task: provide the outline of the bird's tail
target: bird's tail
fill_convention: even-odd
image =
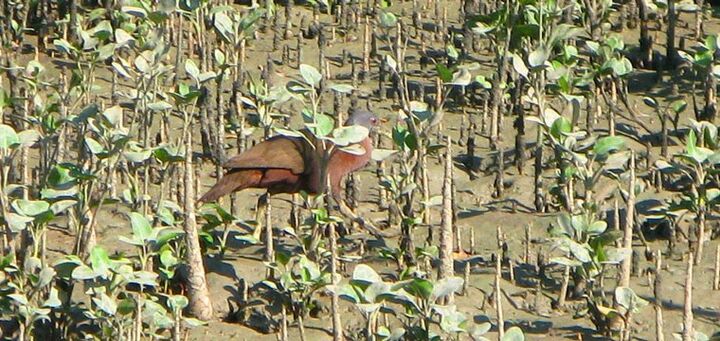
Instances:
[[[255,170],[237,170],[231,171],[225,175],[206,193],[199,199],[199,203],[207,203],[217,201],[218,199],[235,191],[251,187],[254,183],[259,181],[262,176],[262,172]]]

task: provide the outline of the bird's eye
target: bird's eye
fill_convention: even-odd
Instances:
[[[377,118],[373,117],[372,119],[371,117],[371,121],[373,124],[377,123]]]

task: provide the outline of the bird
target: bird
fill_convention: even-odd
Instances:
[[[314,137],[310,131],[304,128],[301,132],[305,137],[277,135],[257,144],[248,150],[229,159],[222,167],[228,169],[223,177],[198,200],[202,203],[214,202],[226,195],[249,188],[265,188],[270,195],[285,193],[292,194],[303,191],[314,196],[324,192],[326,185],[323,175],[322,162],[324,150],[329,147],[322,148],[322,141]],[[359,143],[362,153],[351,153],[340,148],[333,148],[327,162],[327,172],[332,197],[337,201],[342,198],[341,181],[345,176],[362,168],[370,161],[373,148],[372,140],[369,136]],[[374,113],[364,109],[355,109],[350,111],[348,119],[344,122],[344,126],[359,125],[371,130],[377,127],[380,121]],[[325,144],[332,144],[328,140]]]

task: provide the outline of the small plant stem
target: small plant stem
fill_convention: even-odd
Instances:
[[[470,244],[469,249],[470,254],[476,254],[475,245],[475,229],[471,226],[469,230],[470,238]]]
[[[339,298],[337,294],[333,293],[331,297],[332,320],[333,324],[333,341],[343,341],[343,331],[339,303]],[[338,258],[337,241],[334,223],[330,223],[328,227],[329,231],[328,232],[330,236],[330,247],[331,257],[330,268],[333,285],[338,285],[337,266]]]
[[[570,267],[566,266],[565,267],[563,274],[563,280],[558,299],[558,306],[559,308],[563,308],[565,304],[567,293],[570,277]]]
[[[661,273],[662,257],[662,253],[658,250],[656,253],[656,264],[655,268],[654,293],[655,302],[654,305],[656,321],[656,341],[664,341],[663,323],[662,300],[662,277]]]
[[[287,314],[287,310],[284,304],[283,304],[281,308],[281,314],[282,318],[281,323],[281,328],[280,337],[281,341],[287,341],[288,339],[288,327]]]
[[[496,257],[495,271],[496,269],[495,280],[495,307],[497,314],[497,322],[498,336],[498,340],[503,340],[505,331],[504,330],[504,319],[501,300],[502,298],[501,286],[502,268],[502,261],[500,256]]]
[[[438,278],[442,279],[450,277],[454,275],[452,252],[453,252],[453,244],[452,233],[453,229],[452,222],[452,159],[451,142],[450,137],[447,137],[446,144],[446,151],[444,172],[443,185],[443,194],[441,222],[440,241],[440,265],[438,271]],[[452,301],[452,293],[448,298],[449,303]]]
[[[523,261],[524,263],[529,264],[530,260],[530,254],[531,234],[531,225],[526,225],[525,228],[525,248],[524,252]]]
[[[716,248],[715,262],[714,269],[714,273],[713,290],[720,290],[720,246],[719,244]]]
[[[202,254],[200,247],[195,212],[195,200],[194,175],[192,161],[192,129],[186,129],[185,142],[184,206],[184,227],[186,248],[185,257],[188,267],[187,289],[188,289],[189,304],[188,308],[191,314],[201,320],[207,321],[211,319],[213,315],[213,309],[206,280]],[[190,124],[186,116],[186,125]]]
[[[694,262],[692,253],[687,253],[687,268],[684,292],[684,301],[683,322],[682,341],[694,341],[693,321],[692,300],[693,269]]]
[[[365,17],[364,33],[363,38],[362,63],[362,80],[369,76],[370,68],[370,43],[371,27],[369,17]]]
[[[626,213],[626,217],[624,229],[623,248],[631,250],[632,248],[632,239],[634,218],[635,194],[635,155],[633,151],[631,151],[630,162],[630,182],[629,186]],[[621,267],[621,279],[618,286],[625,287],[630,287],[630,280],[632,265],[632,257],[626,257],[623,261]]]

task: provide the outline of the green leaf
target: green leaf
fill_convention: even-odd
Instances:
[[[306,83],[307,84],[313,87],[317,87],[322,79],[322,75],[320,73],[315,67],[305,64],[301,64],[299,69],[301,75]]]
[[[10,212],[9,211],[5,217],[5,221],[8,225],[11,231],[15,233],[25,230],[27,228],[27,224],[33,221],[35,218],[25,216]]]
[[[333,136],[330,140],[334,143],[339,146],[346,146],[351,144],[358,143],[362,141],[368,137],[369,131],[366,127],[357,125],[351,126],[345,126],[337,128],[333,131]]]
[[[123,108],[117,105],[112,107],[108,108],[102,113],[103,117],[107,120],[108,123],[114,127],[118,127],[122,123],[123,117]]]
[[[172,251],[168,249],[164,249],[160,254],[160,259],[161,263],[164,267],[169,268],[174,266],[178,264],[178,259],[174,256]]]
[[[189,302],[188,298],[182,295],[173,295],[169,297],[168,298],[167,303],[169,308],[173,311],[178,311],[178,312],[185,308],[189,303]]]
[[[226,64],[226,57],[222,50],[216,48],[213,52],[213,56],[216,63],[218,65],[222,67]]]
[[[602,263],[614,264],[618,264],[632,255],[632,249],[628,248],[611,248],[605,252],[605,258]]]
[[[560,116],[552,124],[550,130],[550,134],[556,139],[560,140],[568,133],[572,132],[572,124],[567,118]]]
[[[381,27],[388,29],[394,28],[396,26],[397,22],[397,17],[392,13],[388,11],[380,11],[379,18],[379,22]]]
[[[121,9],[122,12],[140,18],[145,18],[147,15],[147,11],[140,7],[130,6],[122,6]]]
[[[90,137],[86,137],[85,139],[85,143],[92,154],[95,155],[105,154],[106,153],[105,148],[104,146],[94,139]]]
[[[648,304],[648,302],[636,295],[632,289],[628,287],[617,287],[615,290],[615,298],[619,305],[630,311],[635,312],[639,311],[639,309]]]
[[[96,273],[93,269],[85,265],[81,265],[76,267],[72,270],[71,278],[75,280],[84,280],[93,279],[99,276],[101,274]]]
[[[514,326],[505,331],[505,333],[502,339],[502,341],[524,341],[525,337],[523,331],[519,328],[520,327]]]
[[[92,249],[88,258],[94,272],[98,275],[105,275],[111,266],[111,261],[105,249],[99,246],[97,246]]]
[[[451,82],[453,79],[453,72],[443,64],[439,63],[438,62],[435,66],[438,76],[444,83]]]
[[[26,306],[28,303],[27,297],[23,294],[10,294],[6,296],[9,297],[13,302],[14,300],[14,304],[20,306]]]
[[[172,105],[165,101],[158,101],[148,104],[147,106],[149,110],[160,112],[170,110],[174,107]]]
[[[467,321],[467,317],[463,313],[456,311],[450,311],[441,315],[441,324],[440,322],[441,329],[447,333],[460,333],[466,331],[464,327]]]
[[[512,56],[512,62],[514,70],[519,74],[525,78],[529,77],[528,76],[529,71],[523,60],[521,56],[514,54]]]
[[[71,207],[77,204],[79,202],[76,200],[61,200],[55,202],[51,205],[50,206],[50,210],[56,215],[60,214],[64,212]]]
[[[117,44],[116,47],[122,47],[128,45],[136,40],[128,33],[125,30],[121,29],[116,29],[114,33],[115,37],[115,40]]]
[[[378,282],[382,282],[382,278],[380,276],[373,268],[367,265],[363,264],[358,264],[355,268],[353,272],[352,279],[354,281],[358,281],[370,284]]]
[[[283,136],[292,137],[303,138],[304,136],[303,134],[297,131],[274,127],[273,130],[278,134]]]
[[[18,135],[12,127],[4,124],[0,124],[0,149],[8,149],[20,143],[20,139],[19,139]]]
[[[77,51],[77,49],[65,39],[57,39],[53,41],[54,46],[62,53],[69,54],[70,54]]]
[[[407,283],[405,287],[406,290],[417,297],[424,299],[430,299],[433,292],[433,283],[425,279],[418,278],[414,278],[414,279]]]
[[[28,130],[21,131],[18,135],[19,143],[21,147],[31,147],[37,143],[42,137],[38,131],[34,129],[26,129]]]
[[[549,52],[547,50],[544,46],[540,46],[529,54],[528,59],[528,63],[532,68],[536,68],[544,65],[547,60],[549,56]]]
[[[179,162],[184,160],[184,152],[180,148],[176,146],[166,145],[162,145],[153,150],[153,154],[159,161],[164,163],[175,162]]]
[[[684,99],[680,99],[680,100],[673,101],[670,105],[670,106],[674,112],[679,114],[680,113],[684,112],[687,107],[687,103]]]
[[[607,156],[611,152],[619,150],[624,148],[625,144],[624,139],[619,136],[607,136],[601,138],[597,140],[593,147],[593,151],[596,157],[603,158]]]
[[[573,256],[577,258],[580,262],[587,263],[593,261],[590,255],[590,251],[589,251],[587,246],[568,239],[568,245],[571,252]]]
[[[373,161],[382,161],[386,159],[396,153],[397,153],[397,150],[385,149],[380,149],[374,148],[372,152],[371,157]]]
[[[467,69],[463,68],[461,68],[456,72],[454,73],[451,81],[445,84],[451,85],[466,86],[470,84],[472,80],[472,77],[470,73]]]
[[[462,287],[464,282],[463,278],[459,277],[448,277],[439,280],[435,283],[432,292],[431,301],[445,297],[453,293],[459,292]]]
[[[186,328],[195,328],[201,326],[207,325],[207,322],[205,322],[195,318],[183,317],[182,320]]]
[[[334,120],[330,116],[323,114],[316,114],[315,117],[316,123],[316,127],[315,132],[316,136],[323,137],[329,135],[333,131],[335,124]]]
[[[140,163],[145,161],[150,158],[152,154],[152,150],[146,150],[137,152],[127,151],[123,152],[123,155],[126,160],[131,163]]]
[[[215,13],[214,20],[214,27],[227,41],[232,42],[234,41],[234,25],[232,19],[228,15],[223,12]]]
[[[570,259],[566,257],[554,257],[550,259],[550,263],[562,265],[570,267],[577,267],[582,266],[583,263],[575,260]]]
[[[151,238],[153,234],[153,229],[151,225],[149,220],[144,216],[136,212],[130,212],[128,215],[130,219],[133,233],[135,237],[144,242]]]
[[[52,287],[49,294],[48,299],[43,303],[43,307],[51,308],[55,308],[60,307],[62,303],[59,298],[58,291],[55,287]]]
[[[652,108],[656,108],[658,107],[658,103],[657,102],[654,98],[650,97],[643,97],[643,102],[647,105]]]
[[[607,228],[607,223],[604,221],[596,221],[589,225],[586,232],[589,234],[594,235],[598,235],[603,233]]]
[[[101,310],[107,314],[111,316],[115,315],[117,310],[117,306],[114,300],[104,293],[101,293],[99,298],[92,298],[93,303]]]
[[[190,75],[198,84],[201,81],[199,80],[200,74],[200,70],[192,59],[186,59],[185,66],[185,70],[189,76]]]
[[[453,44],[447,44],[445,49],[448,57],[453,60],[457,60],[459,57],[459,53]]]
[[[365,155],[367,151],[364,147],[358,144],[350,144],[352,145],[345,146],[340,148],[341,151],[354,155],[359,155],[357,156]]]
[[[475,77],[475,82],[479,83],[484,89],[488,89],[488,90],[492,88],[492,83],[488,81],[487,80],[485,76],[479,75]]]
[[[13,201],[12,206],[17,213],[29,217],[34,217],[39,215],[49,210],[50,206],[49,202],[38,200],[29,200],[20,199]]]
[[[329,87],[330,89],[339,93],[346,94],[350,94],[355,89],[352,85],[335,83],[336,84],[331,84]]]

